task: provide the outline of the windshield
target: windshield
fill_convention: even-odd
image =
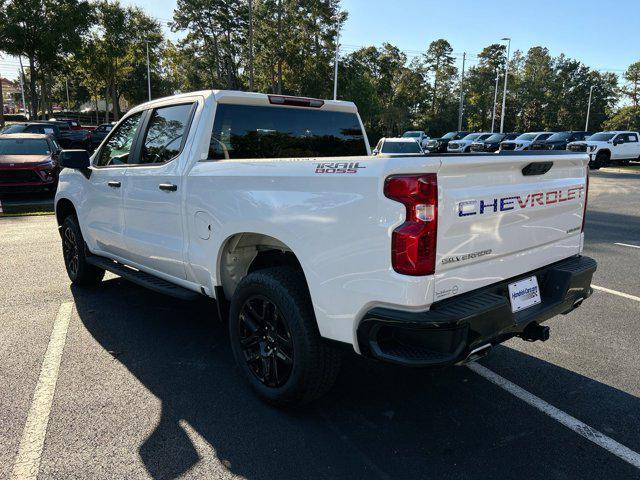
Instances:
[[[615,135],[614,133],[597,133],[587,139],[590,141],[608,141],[612,139]]]
[[[569,132],[561,132],[550,136],[547,140],[551,142],[556,141],[562,141],[566,140],[570,137],[571,133]]]
[[[382,153],[391,153],[395,154],[399,153],[404,154],[422,153],[421,149],[417,142],[413,141],[408,141],[404,142],[385,142],[382,149]]]
[[[17,133],[21,133],[26,129],[26,125],[12,125],[5,127],[2,131],[3,134]]]
[[[46,140],[42,139],[0,139],[0,155],[47,155],[51,152],[49,146]]]
[[[476,133],[472,133],[472,134],[467,135],[461,139],[465,140],[476,140],[482,134]]]
[[[421,133],[419,132],[406,132],[401,136],[404,138],[419,138],[421,135]]]
[[[502,134],[494,134],[490,136],[486,139],[487,144],[488,143],[493,143],[502,141],[505,136]]]
[[[454,138],[457,134],[457,132],[449,132],[443,136],[442,139],[450,139]]]
[[[533,133],[526,133],[517,137],[516,140],[527,141],[533,141],[536,137],[537,134]]]

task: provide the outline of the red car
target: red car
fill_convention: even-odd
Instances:
[[[59,170],[58,157],[60,148],[54,139],[50,136],[42,134],[22,134],[0,134],[0,191],[13,193],[44,190],[54,192],[57,187]]]

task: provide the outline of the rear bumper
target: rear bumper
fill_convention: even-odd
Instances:
[[[592,294],[591,279],[597,267],[596,261],[586,256],[576,256],[548,266],[460,296],[434,303],[427,312],[409,312],[385,308],[375,308],[367,312],[360,324],[357,333],[359,348],[363,355],[383,361],[409,366],[445,366],[463,362],[474,352],[523,334],[527,326],[534,323],[539,324],[559,314],[566,314],[576,308]],[[536,274],[540,286],[541,303],[516,313],[512,313],[508,292],[508,284]]]

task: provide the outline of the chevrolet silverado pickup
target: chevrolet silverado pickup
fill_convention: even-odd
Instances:
[[[491,347],[515,336],[530,341],[548,339],[549,328],[541,324],[555,315],[569,313],[590,296],[595,261],[581,254],[588,185],[588,154],[565,152],[440,155],[371,156],[367,137],[354,103],[231,91],[204,91],[155,100],[135,107],[115,126],[91,157],[84,150],[63,151],[55,207],[66,269],[73,285],[98,285],[107,270],[153,290],[187,300],[202,296],[217,300],[218,316],[228,324],[231,347],[240,372],[262,399],[281,405],[311,401],[330,388],[349,349],[370,359],[413,367],[460,365],[484,356]]]

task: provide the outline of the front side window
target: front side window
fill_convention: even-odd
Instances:
[[[537,141],[542,141],[547,139],[553,134],[549,133],[546,133],[539,135],[536,140]]]
[[[602,142],[611,140],[613,138],[615,134],[611,133],[597,133],[589,138],[590,141],[600,141]]]
[[[136,133],[142,117],[142,112],[138,112],[128,117],[119,124],[101,150],[96,162],[96,166],[116,166],[127,165],[130,161],[130,155]]]
[[[193,107],[193,102],[188,104],[174,105],[155,109],[151,115],[145,136],[139,164],[155,164],[164,163],[176,157],[180,152],[185,138]]]
[[[365,139],[357,115],[353,113],[298,108],[219,104],[216,110],[215,118],[209,150],[209,159],[291,158],[330,157],[367,155]]]

